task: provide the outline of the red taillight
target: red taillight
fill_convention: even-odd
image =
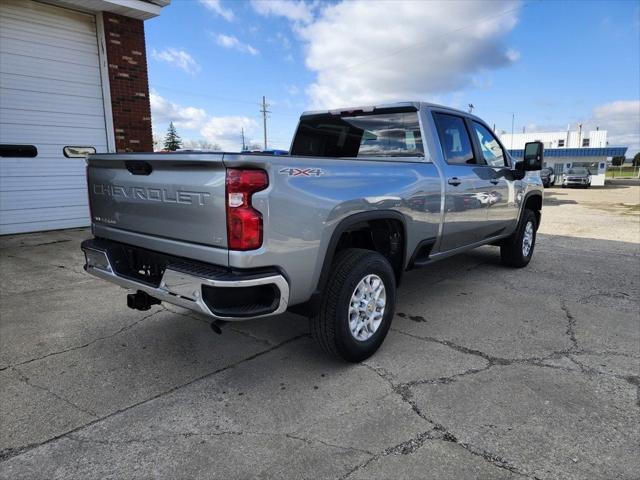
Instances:
[[[262,244],[263,234],[263,228],[262,215],[252,207],[251,200],[252,194],[268,187],[268,176],[265,171],[254,169],[226,169],[226,204],[227,226],[228,248],[232,250],[250,250],[259,248]]]

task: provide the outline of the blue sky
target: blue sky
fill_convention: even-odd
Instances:
[[[515,114],[516,131],[562,129],[582,123],[585,129],[598,127],[609,130],[610,145],[628,145],[631,152],[640,150],[640,1],[543,2],[539,1],[444,2],[432,1],[387,2],[341,1],[328,2],[278,1],[173,0],[158,18],[145,22],[154,133],[162,137],[171,119],[184,139],[218,145],[224,149],[239,150],[242,127],[250,143],[262,143],[261,97],[265,94],[271,110],[268,121],[269,147],[288,148],[300,112],[306,109],[338,107],[410,99],[432,101],[464,109],[472,102],[476,113],[499,130],[511,131],[511,114]]]

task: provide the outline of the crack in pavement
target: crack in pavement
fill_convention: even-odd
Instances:
[[[438,438],[434,436],[431,433],[437,430],[433,429],[421,433],[412,438],[394,446],[392,446],[376,454],[372,454],[372,456],[364,462],[357,465],[338,479],[345,480],[358,471],[364,468],[373,462],[385,456],[392,455],[407,455],[412,453],[419,449],[427,440]]]
[[[157,442],[166,439],[172,439],[196,437],[212,437],[230,435],[235,435],[239,436],[245,433],[241,431],[220,431],[216,432],[210,432],[206,433],[198,432],[169,433],[145,438],[133,438],[122,440],[105,440],[85,437],[73,434],[68,434],[65,438],[81,444],[87,443],[94,444],[115,446],[120,445],[127,445],[141,443]]]
[[[0,450],[0,463],[44,445],[54,442],[69,435],[130,410],[139,406],[155,400],[207,378],[230,369],[264,355],[295,341],[309,336],[306,334],[302,334],[288,339],[262,351],[249,356],[243,359],[195,378],[184,383],[170,388],[153,396],[112,412],[104,416],[91,421],[43,441],[26,445],[19,447],[14,447]]]
[[[54,356],[77,350],[83,349],[100,341],[112,338],[134,327],[140,323],[162,312],[162,310],[158,310],[145,316],[125,326],[113,333],[92,340],[82,345],[72,347],[62,350],[51,352],[45,355],[27,360],[17,363],[0,367],[0,371],[26,365],[41,360]]]
[[[580,350],[576,336],[575,328],[576,324],[576,318],[572,314],[564,301],[563,300],[561,308],[564,312],[567,319],[567,328],[565,333],[569,338],[573,345],[572,349],[576,351]]]
[[[18,380],[33,388],[38,389],[47,393],[51,395],[57,399],[67,404],[75,409],[92,417],[97,419],[97,414],[94,412],[83,408],[42,385],[36,384],[31,381],[25,374],[14,367],[11,367],[11,371],[16,372]]]
[[[72,433],[64,437],[79,443],[88,443],[112,446],[154,442],[158,442],[167,439],[172,439],[198,437],[215,437],[228,435],[241,436],[266,436],[270,437],[279,436],[302,442],[310,446],[314,446],[314,444],[320,444],[331,448],[335,448],[346,451],[351,451],[371,455],[375,455],[371,451],[360,449],[353,447],[329,443],[318,439],[310,439],[290,433],[274,432],[242,431],[244,430],[225,430],[213,432],[190,432],[168,433],[149,437],[137,438],[131,438],[120,440],[109,440],[86,437]]]
[[[374,372],[381,378],[389,384],[393,392],[397,394],[402,401],[410,406],[413,411],[420,417],[434,426],[432,430],[418,435],[422,442],[431,439],[438,439],[454,443],[460,446],[473,455],[479,457],[497,467],[530,478],[538,478],[516,466],[511,462],[488,451],[467,443],[461,441],[443,425],[428,417],[417,405],[413,398],[413,394],[411,390],[412,382],[397,384],[393,382],[393,374],[380,367],[375,367],[362,362],[362,365]],[[395,446],[382,452],[378,457],[390,454],[396,451],[405,449],[399,448],[406,443],[412,441],[417,442],[416,437],[414,438]],[[355,467],[352,471],[342,478],[345,479],[350,475],[375,459],[373,457],[363,464]],[[411,453],[421,446],[421,444],[412,449],[408,449],[406,453]],[[438,438],[428,434],[434,431],[438,433]]]
[[[479,373],[485,371],[497,365],[507,366],[515,364],[524,364],[539,367],[560,369],[573,373],[577,370],[558,365],[551,365],[543,362],[553,359],[565,358],[572,362],[579,368],[578,372],[589,375],[604,375],[624,380],[638,389],[638,399],[637,403],[640,407],[640,376],[619,375],[602,372],[586,366],[573,357],[585,352],[580,348],[575,331],[577,320],[563,301],[561,308],[565,314],[567,321],[566,333],[571,343],[570,348],[552,352],[545,356],[520,359],[513,359],[494,356],[478,350],[460,345],[450,341],[428,336],[415,335],[396,329],[391,329],[396,332],[419,340],[441,344],[461,353],[477,356],[488,362],[484,368],[473,368],[453,375],[431,379],[421,379],[403,383],[396,383],[392,374],[384,369],[364,363],[362,365],[374,372],[381,378],[389,384],[393,392],[397,394],[403,402],[407,403],[416,414],[434,426],[434,431],[440,432],[441,439],[458,444],[471,454],[476,455],[495,466],[509,471],[513,473],[531,478],[537,478],[534,474],[530,473],[515,465],[510,461],[474,445],[461,441],[443,425],[436,422],[420,410],[413,398],[411,388],[416,385],[427,384],[446,384],[451,383],[462,377]],[[369,459],[363,464],[357,466],[342,478],[346,478],[381,456],[390,453],[386,451]],[[420,438],[423,443],[431,437],[425,431]]]

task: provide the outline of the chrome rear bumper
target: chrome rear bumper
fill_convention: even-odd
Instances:
[[[200,276],[173,269],[167,266],[157,287],[118,274],[112,266],[108,254],[105,250],[89,247],[83,244],[83,248],[87,261],[84,268],[89,274],[116,284],[124,288],[137,291],[142,291],[159,300],[180,306],[219,320],[234,321],[277,315],[286,311],[289,297],[289,284],[281,274],[270,274],[263,276],[251,276],[247,278],[238,277],[231,279],[226,277],[221,279]],[[258,286],[273,286],[275,298],[272,309],[267,312],[256,315],[231,315],[214,312],[207,304],[205,300],[206,294],[202,287],[246,288]],[[100,254],[104,255],[104,261],[96,262]],[[252,300],[249,296],[246,303],[251,304]]]

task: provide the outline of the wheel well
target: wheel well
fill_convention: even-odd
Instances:
[[[387,258],[392,266],[396,277],[396,281],[399,285],[404,265],[405,236],[404,227],[401,221],[394,219],[373,219],[356,223],[350,226],[341,233],[334,252],[334,256],[340,251],[349,248],[361,248],[375,251],[381,254]]]
[[[524,207],[526,209],[532,210],[536,217],[536,223],[539,228],[541,218],[542,200],[542,195],[530,195],[526,200]]]

